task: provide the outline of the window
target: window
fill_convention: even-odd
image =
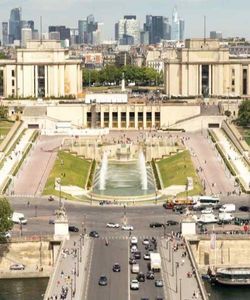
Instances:
[[[12,77],[15,77],[15,70],[13,70],[11,71]]]
[[[235,84],[235,79],[232,79],[232,86],[236,85]]]
[[[235,69],[232,69],[232,76],[235,76]]]
[[[12,79],[12,87],[15,86],[15,80]]]

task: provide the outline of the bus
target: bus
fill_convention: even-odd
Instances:
[[[211,207],[215,207],[215,208],[219,206],[220,204],[220,198],[215,196],[200,196],[197,200],[194,206],[192,207],[197,208],[211,206]]]

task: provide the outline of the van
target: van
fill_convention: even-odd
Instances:
[[[228,223],[230,223],[233,219],[234,221],[234,217],[231,213],[221,212],[223,213],[219,213],[219,221],[221,221],[225,223],[225,222]]]
[[[26,225],[27,223],[27,219],[25,218],[23,213],[14,212],[12,216],[12,221],[17,224],[19,224]]]
[[[224,204],[219,210],[219,212],[235,212],[236,208],[235,204]]]
[[[133,264],[131,268],[131,272],[135,274],[135,273],[139,273],[139,264]]]

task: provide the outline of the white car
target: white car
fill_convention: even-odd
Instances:
[[[130,288],[132,290],[139,290],[139,281],[135,279],[133,279],[132,281],[131,279]]]
[[[11,233],[7,231],[8,232],[4,232],[0,233],[0,236],[4,238],[11,238]]]
[[[134,229],[132,225],[123,225],[122,228],[122,230],[133,230]]]
[[[146,238],[147,239],[144,239],[142,243],[144,244],[142,245],[149,245],[150,241],[150,240]]]
[[[203,214],[209,214],[213,213],[213,208],[212,207],[208,207],[204,209],[200,212]]]
[[[114,223],[110,222],[106,224],[106,227],[111,228],[118,228],[121,226],[117,223]]]
[[[149,253],[145,253],[143,257],[145,261],[146,260],[150,260],[150,254]]]
[[[139,243],[138,242],[138,241],[137,237],[133,236],[133,238],[132,236],[130,241],[132,245],[135,244]]]
[[[130,251],[131,249],[131,253],[137,252],[138,250],[138,249],[136,245],[132,245]]]

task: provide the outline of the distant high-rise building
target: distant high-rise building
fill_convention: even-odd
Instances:
[[[8,36],[8,22],[2,22],[2,45],[5,46],[9,43]]]
[[[24,48],[26,48],[27,42],[28,41],[32,40],[32,29],[30,28],[22,28],[21,33],[21,46]]]
[[[171,40],[171,26],[169,22],[169,19],[168,18],[164,18],[163,25],[163,39],[166,40]]]
[[[21,40],[21,8],[15,8],[11,10],[9,22],[9,42],[12,43],[15,41],[13,40]]]
[[[70,28],[66,28],[65,26],[49,26],[49,33],[52,32],[59,32],[60,34],[60,40],[64,41],[65,39],[70,40]]]
[[[28,27],[32,29],[32,33],[35,29],[34,28],[34,21],[33,20],[29,20],[27,21]]]
[[[118,23],[115,26],[116,37],[120,44],[126,45],[130,45],[139,44],[140,42],[140,25],[138,20],[137,20],[135,15],[127,15],[122,19],[120,19]]]
[[[79,42],[80,44],[87,43],[87,20],[79,20],[78,22],[78,26]]]
[[[180,40],[184,40],[184,32],[185,24],[184,20],[179,18],[178,14],[177,9],[175,6],[173,12],[172,16],[172,20],[171,35],[171,39],[174,40],[178,41]]]
[[[49,40],[58,40],[59,42],[60,38],[60,32],[56,31],[54,32],[49,32]]]
[[[222,32],[216,31],[210,31],[210,38],[213,39],[217,39],[222,40]]]

